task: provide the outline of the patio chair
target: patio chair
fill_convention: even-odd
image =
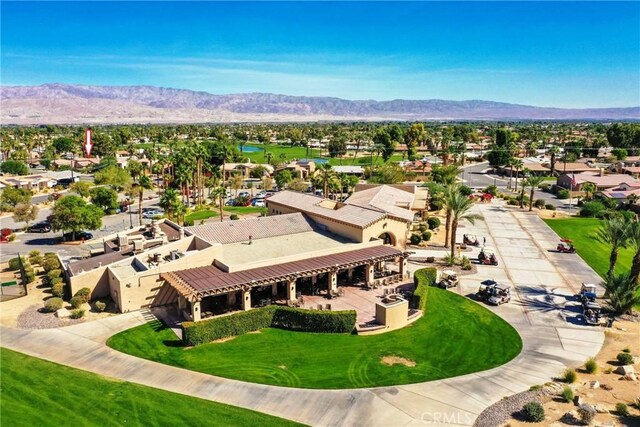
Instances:
[[[318,304],[317,307],[318,310],[322,310],[323,308],[322,304]]]
[[[325,306],[325,310],[331,311],[331,304],[326,304]]]

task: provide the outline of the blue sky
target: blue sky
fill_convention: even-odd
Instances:
[[[268,3],[158,2],[124,3],[43,2],[39,3],[1,1],[1,82],[5,85],[28,85],[55,82],[108,85],[150,85],[201,90],[213,93],[266,92],[299,95],[334,96],[351,99],[483,99],[546,106],[571,107],[615,107],[640,105],[640,3],[552,2],[376,3]]]

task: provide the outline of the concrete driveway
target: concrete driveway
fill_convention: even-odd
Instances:
[[[545,383],[561,373],[566,366],[580,365],[589,357],[597,354],[604,340],[604,333],[597,328],[589,328],[567,318],[566,312],[581,281],[596,281],[595,273],[576,255],[565,255],[549,252],[555,245],[557,237],[538,218],[522,212],[507,210],[496,203],[477,207],[486,220],[465,229],[487,237],[487,242],[498,248],[499,266],[479,266],[476,274],[463,277],[459,291],[464,294],[475,293],[482,279],[491,278],[514,285],[514,302],[492,309],[515,327],[523,339],[523,351],[511,362],[491,370],[438,381],[380,388],[345,390],[314,390],[277,387],[234,381],[160,364],[120,353],[107,347],[104,343],[109,336],[148,321],[149,313],[133,312],[93,322],[52,330],[22,330],[0,327],[1,345],[30,355],[114,378],[255,410],[317,426],[432,426],[471,425],[485,408],[506,396],[526,390],[531,386]],[[466,255],[476,256],[477,248]],[[460,228],[460,238],[465,230]]]

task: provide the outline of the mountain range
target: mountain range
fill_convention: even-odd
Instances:
[[[247,93],[220,95],[199,91],[148,86],[96,86],[53,83],[36,86],[0,86],[0,123],[4,125],[69,124],[244,122],[329,121],[348,120],[569,120],[640,120],[640,107],[620,108],[596,108],[574,109],[532,106],[480,100],[454,101],[433,99],[427,100],[394,100],[386,101],[364,100],[349,100],[332,97],[291,96],[265,93]]]

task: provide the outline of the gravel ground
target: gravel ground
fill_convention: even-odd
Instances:
[[[481,413],[474,423],[474,427],[496,427],[508,421],[512,418],[513,414],[519,412],[525,404],[531,401],[541,402],[540,398],[544,391],[526,391],[505,398],[498,402],[490,406]]]
[[[44,329],[61,327],[83,322],[85,319],[60,319],[53,313],[48,313],[40,312],[41,305],[36,304],[30,306],[17,317],[17,327],[24,329]]]

